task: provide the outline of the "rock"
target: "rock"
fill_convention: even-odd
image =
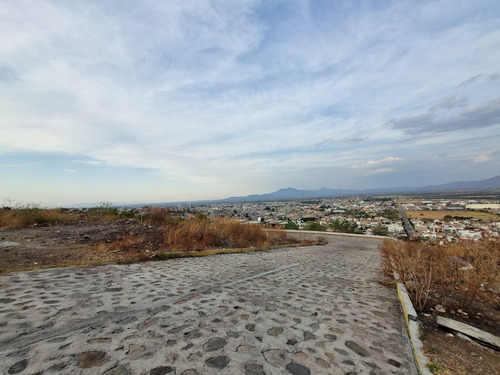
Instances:
[[[109,359],[104,351],[86,351],[78,354],[77,358],[79,367],[82,368],[98,367],[109,361]]]
[[[313,333],[309,332],[304,332],[304,340],[306,341],[310,340],[314,340],[316,337]]]
[[[150,375],[175,375],[176,373],[176,372],[175,368],[168,366],[162,366],[154,368],[150,371]]]
[[[297,344],[299,342],[295,339],[289,339],[286,344],[289,345],[291,345],[292,346]]]
[[[13,365],[12,365],[8,371],[8,374],[16,374],[21,372],[26,368],[28,364],[28,360],[27,359],[23,359],[23,360],[17,362]]]
[[[272,328],[271,328],[267,331],[268,335],[273,336],[278,336],[283,333],[283,328],[281,327],[274,327]]]
[[[389,359],[388,361],[388,365],[389,364],[393,366],[398,368],[401,367],[401,363],[393,359]]]
[[[316,364],[317,364],[322,367],[325,368],[330,368],[330,365],[326,361],[321,358],[316,358]]]
[[[255,331],[255,324],[248,324],[244,327],[249,331],[251,332]]]
[[[127,353],[125,353],[131,357],[131,359],[136,359],[140,357],[145,351],[145,348],[142,346],[134,344],[131,344]]]
[[[287,371],[292,374],[295,375],[310,375],[310,369],[304,366],[297,363],[292,362],[286,366]]]
[[[188,332],[184,333],[184,337],[187,339],[192,339],[201,337],[201,332],[200,334],[199,330],[195,329],[195,330]]]
[[[228,331],[227,334],[228,337],[235,338],[237,338],[241,335],[237,332],[232,331]]]
[[[130,373],[125,366],[121,365],[117,365],[117,366],[105,372],[103,375],[129,375]]]
[[[361,356],[366,357],[368,356],[368,352],[366,350],[356,343],[352,341],[346,341],[345,343],[346,347],[347,347],[357,354]]]
[[[201,352],[197,352],[189,355],[187,359],[189,360],[187,361],[195,362],[202,358],[202,354]]]
[[[446,312],[442,305],[438,305],[440,304],[437,305],[434,307],[435,311],[442,313],[445,313]]]
[[[197,371],[192,369],[189,369],[183,372],[182,373],[181,375],[198,375],[198,372]]]
[[[214,337],[207,341],[203,346],[206,351],[211,352],[209,351],[214,351],[222,348],[227,345],[227,341],[224,339],[220,337]]]
[[[288,361],[288,359],[287,361],[288,351],[281,349],[272,349],[264,352],[263,351],[263,355],[266,361],[271,365],[275,367],[281,367],[285,366]]]
[[[266,375],[262,365],[255,363],[246,363],[244,367],[245,371],[245,375]]]
[[[320,327],[318,323],[316,322],[317,323],[312,323],[310,326],[310,328],[314,331],[318,330]]]
[[[466,341],[472,341],[472,339],[465,335],[461,333],[457,333],[456,337],[457,335],[457,337],[462,339]]]
[[[159,318],[158,317],[154,317],[147,320],[141,324],[138,325],[137,328],[142,331],[147,329],[158,322]]]
[[[226,367],[229,363],[230,361],[228,357],[224,356],[220,356],[216,357],[212,357],[206,360],[205,362],[208,366],[213,368],[222,369]]]
[[[251,347],[246,345],[240,345],[237,349],[237,351],[243,353],[247,354],[251,352]]]

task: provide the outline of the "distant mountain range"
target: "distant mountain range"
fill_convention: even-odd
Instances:
[[[497,190],[500,195],[500,175],[495,177],[478,181],[465,181],[448,183],[440,185],[434,185],[422,187],[399,187],[357,190],[355,189],[338,189],[322,188],[318,190],[301,190],[290,187],[266,194],[256,194],[239,197],[232,197],[224,199],[216,200],[152,203],[120,204],[115,203],[114,206],[142,207],[145,206],[170,206],[196,204],[205,204],[221,202],[249,202],[298,199],[317,198],[374,194],[395,194],[422,193],[452,191],[466,191]],[[72,207],[94,207],[100,205],[97,203],[88,203],[84,204],[73,205]]]
[[[337,196],[388,193],[399,193],[443,191],[463,190],[500,189],[500,175],[495,177],[478,181],[465,181],[448,183],[440,185],[434,185],[422,187],[399,187],[372,189],[357,190],[353,189],[338,189],[322,188],[318,190],[301,190],[290,187],[266,194],[257,194],[240,197],[233,197],[220,200],[224,202],[244,202],[261,201],[280,200],[310,198],[319,198]]]

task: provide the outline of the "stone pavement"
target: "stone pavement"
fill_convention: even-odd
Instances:
[[[377,249],[381,241],[367,238],[328,237],[329,245],[183,259],[138,264],[95,267],[77,267],[15,273],[0,277],[0,374],[149,374],[153,375],[172,374],[296,374],[417,374],[408,338],[395,291],[379,284],[381,257]]]

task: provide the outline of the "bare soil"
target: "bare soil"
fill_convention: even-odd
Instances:
[[[111,223],[101,222],[87,222],[65,223],[49,226],[35,226],[19,229],[0,229],[0,273],[32,269],[77,265],[100,265],[110,263],[130,263],[152,258],[156,253],[163,251],[165,232],[164,227],[158,227],[142,224],[133,220],[122,220]]]
[[[421,317],[424,328],[424,333],[421,338],[424,346],[424,350],[431,363],[437,364],[435,373],[441,375],[496,375],[500,374],[500,352],[494,350],[486,347],[472,340],[466,340],[455,333],[447,332],[436,324],[436,319],[435,315],[427,315]],[[460,320],[458,317],[449,317],[453,319]]]

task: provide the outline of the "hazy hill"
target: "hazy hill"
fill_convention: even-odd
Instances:
[[[303,198],[315,198],[336,196],[361,194],[418,192],[431,191],[489,189],[500,189],[500,175],[495,177],[478,181],[466,181],[454,182],[438,185],[434,185],[422,187],[399,187],[372,189],[357,190],[353,189],[338,189],[322,188],[318,190],[301,190],[290,187],[266,194],[256,194],[240,197],[233,197],[221,200],[227,202],[258,201],[296,199]]]

